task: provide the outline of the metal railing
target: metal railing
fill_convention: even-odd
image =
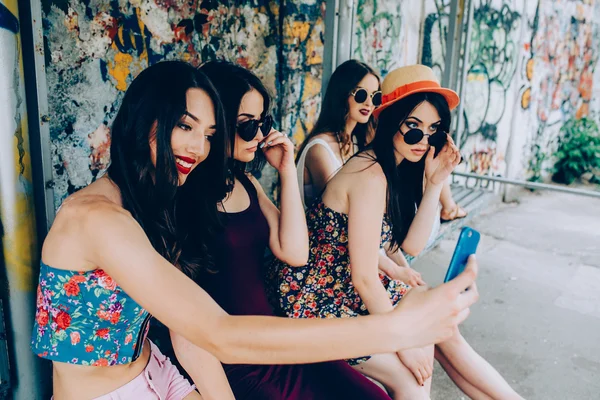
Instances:
[[[474,178],[478,180],[484,180],[525,187],[531,189],[547,190],[571,194],[591,197],[600,198],[600,191],[598,192],[590,190],[571,188],[557,185],[533,182],[505,178],[497,176],[481,175],[472,173],[454,172],[453,175],[468,178]]]

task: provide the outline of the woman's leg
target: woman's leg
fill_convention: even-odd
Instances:
[[[442,207],[441,212],[441,218],[444,220],[450,220],[458,218],[464,218],[467,214],[464,210],[460,208],[453,198],[450,186],[447,180],[443,185],[440,197],[440,202]]]
[[[453,336],[448,340],[437,345],[437,350],[443,354],[444,358],[461,377],[471,385],[493,399],[500,399],[504,400],[517,399],[523,399],[510,386],[498,372],[469,345],[457,329]],[[454,382],[462,389],[458,381]],[[448,375],[454,380],[450,374]]]
[[[435,358],[440,364],[446,373],[459,389],[464,393],[471,399],[476,400],[494,400],[482,392],[474,386],[469,383],[466,379],[456,371],[452,365],[446,358],[441,351],[435,350]]]
[[[379,382],[383,385],[394,400],[399,400],[403,399],[410,400],[429,399],[430,377],[424,386],[420,386],[411,371],[403,364],[395,353],[387,353],[374,355],[366,362],[353,366],[357,370],[367,376]]]

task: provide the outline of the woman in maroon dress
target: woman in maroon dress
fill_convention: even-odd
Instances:
[[[231,191],[219,206],[223,220],[223,228],[207,241],[216,271],[207,271],[198,275],[197,282],[231,315],[274,315],[267,297],[264,275],[265,253],[269,248],[276,257],[298,266],[306,264],[308,255],[308,236],[303,207],[299,193],[293,156],[293,144],[285,135],[271,129],[271,118],[268,114],[270,99],[267,91],[259,79],[248,70],[225,62],[209,62],[201,68],[213,82],[223,101],[231,130],[236,135],[231,138],[230,181]],[[382,390],[343,361],[312,364],[280,365],[224,365],[224,371],[236,399],[296,399],[300,400],[321,399],[390,399]],[[281,212],[271,202],[256,179],[249,173],[260,168],[265,160],[279,171],[281,182]],[[206,390],[224,391],[225,383],[223,373],[217,370],[206,374],[202,380],[211,380],[204,385]]]

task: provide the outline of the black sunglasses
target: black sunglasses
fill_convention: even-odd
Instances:
[[[357,103],[361,104],[365,102],[369,96],[369,94],[367,90],[363,88],[356,88],[351,94],[354,98]],[[370,94],[371,99],[372,103],[376,108],[382,104],[382,91],[376,91]]]
[[[272,116],[268,115],[259,120],[251,119],[238,124],[237,127],[237,132],[240,137],[245,141],[249,142],[255,138],[258,132],[259,127],[264,136],[267,136],[270,132],[273,125],[273,120]]]
[[[403,135],[405,143],[409,145],[414,145],[418,143],[426,136],[428,139],[428,143],[436,148],[441,148],[446,144],[447,140],[447,134],[443,131],[439,131],[433,134],[424,134],[422,130],[418,129],[411,129],[404,134],[400,129],[398,131]]]

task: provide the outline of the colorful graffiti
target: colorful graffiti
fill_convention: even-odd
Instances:
[[[400,66],[402,61],[401,45],[402,41],[402,20],[401,3],[394,0],[359,0],[354,20],[353,57],[367,63],[378,70],[383,77],[391,70]]]
[[[197,65],[209,59],[225,58],[251,69],[262,78],[276,99],[274,114],[282,129],[301,139],[316,115],[319,100],[323,26],[321,5],[314,1],[286,2],[283,8],[279,2],[264,0],[246,0],[228,3],[214,1],[154,0],[134,0],[127,2],[97,2],[89,0],[72,1],[44,0],[42,4],[44,15],[44,44],[49,97],[51,147],[54,169],[55,207],[69,194],[93,181],[108,163],[109,134],[107,130],[122,98],[123,92],[134,77],[147,66],[164,59],[181,59]]]
[[[461,149],[467,163],[467,168],[470,172],[502,174],[504,160],[501,152],[497,151],[498,125],[503,118],[506,109],[509,105],[508,92],[514,77],[518,58],[519,42],[518,33],[521,15],[513,9],[512,2],[505,0],[474,0],[473,21],[471,27],[471,43],[469,51],[469,61],[466,86],[463,92],[463,113],[464,129],[461,142]],[[423,42],[421,62],[433,68],[440,80],[445,66],[446,39],[447,35],[451,1],[432,0],[426,3],[428,8],[434,8],[424,17],[422,44]]]
[[[467,72],[467,80],[463,95],[464,108],[463,113],[464,129],[460,148],[467,157],[469,171],[482,174],[504,174],[503,151],[498,148],[499,125],[505,116],[506,109],[511,106],[508,95],[516,71],[519,52],[519,34],[521,19],[521,14],[513,9],[512,2],[504,0],[476,0],[473,12],[473,22],[471,26],[471,45],[469,51],[469,68]]]
[[[325,7],[324,3],[312,0],[301,0],[292,2],[285,2],[283,13],[281,57],[279,63],[281,81],[280,94],[278,98],[282,116],[281,128],[290,133],[296,143],[301,143],[305,136],[311,129],[318,115],[320,100],[324,34],[324,23]]]
[[[531,112],[535,126],[529,145],[528,170],[531,180],[540,180],[550,160],[546,155],[552,148],[560,127],[568,120],[574,118],[578,119],[591,114],[590,106],[593,91],[594,73],[600,54],[600,25],[597,18],[600,14],[600,2],[592,0],[574,0],[555,2],[543,0],[538,0],[534,18],[530,21],[531,41],[525,44],[525,49],[528,53],[524,67],[526,83],[522,88],[520,101],[523,109]]]
[[[426,6],[434,8],[424,17],[421,57],[421,63],[430,67],[435,71],[437,76],[441,80],[445,65],[446,40],[448,31],[449,16],[451,0],[428,0]]]
[[[493,141],[497,140],[497,133],[495,127],[503,117],[507,104],[507,93],[516,71],[518,55],[518,31],[521,15],[512,9],[506,0],[497,8],[492,5],[492,0],[484,0],[478,4],[474,10],[470,54],[469,58],[470,64],[467,79],[465,102],[465,120],[467,135],[479,134],[485,139]]]

